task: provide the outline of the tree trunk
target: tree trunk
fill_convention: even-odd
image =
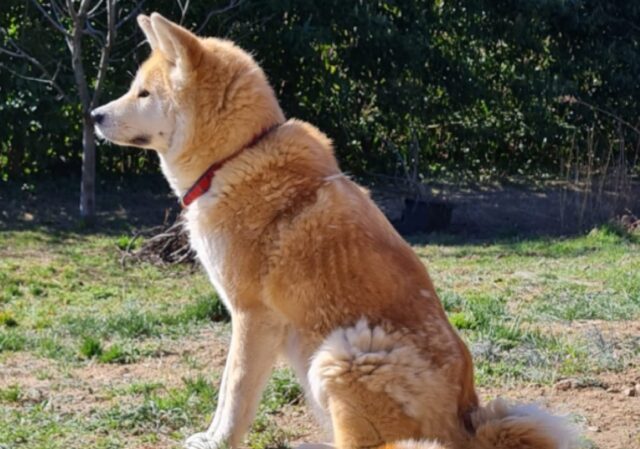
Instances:
[[[95,144],[93,122],[90,115],[91,109],[91,99],[83,65],[82,56],[83,31],[86,21],[86,14],[91,2],[90,0],[82,0],[79,12],[70,14],[73,20],[73,34],[66,39],[71,53],[71,61],[82,110],[83,126],[83,137],[82,141],[83,147],[81,188],[80,201],[80,217],[88,224],[92,224],[95,217]]]
[[[95,140],[93,123],[88,111],[83,114],[83,137],[82,141],[83,145],[82,170],[80,204],[80,215],[85,222],[91,224],[95,217],[95,183],[96,161],[96,155]]]

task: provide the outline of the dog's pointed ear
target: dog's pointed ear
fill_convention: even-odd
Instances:
[[[166,19],[158,13],[152,13],[150,21],[158,43],[158,47],[166,57],[168,59],[175,64],[177,68],[185,74],[189,73],[195,66],[202,55],[202,48],[198,39],[194,34],[182,27]]]
[[[151,19],[147,16],[141,14],[137,16],[137,21],[139,26],[143,32],[151,48],[154,49],[158,48],[158,41],[154,31],[151,24]]]

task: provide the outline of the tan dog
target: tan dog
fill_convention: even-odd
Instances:
[[[162,169],[174,192],[188,203],[187,222],[192,244],[232,318],[232,338],[215,416],[208,430],[187,439],[187,448],[238,447],[252,421],[263,387],[279,354],[287,356],[319,417],[326,417],[338,449],[390,448],[407,449],[568,449],[573,438],[563,421],[531,406],[511,406],[499,401],[480,408],[474,388],[471,354],[449,323],[423,264],[362,189],[340,172],[329,139],[310,124],[286,119],[262,70],[248,54],[230,42],[214,38],[202,39],[155,13],[137,18],[154,52],[139,71],[128,94],[92,112],[100,135],[117,143],[155,149],[160,156]]]

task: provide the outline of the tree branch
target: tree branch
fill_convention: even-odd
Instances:
[[[145,45],[146,45],[146,41],[144,40],[136,44],[126,53],[116,58],[110,58],[109,61],[111,63],[120,62],[124,62],[129,60],[130,56],[134,54],[139,48]],[[131,37],[128,41],[132,41]]]
[[[87,17],[89,9],[91,5],[91,0],[82,0],[77,14],[79,18],[84,19]]]
[[[59,95],[55,98],[59,100],[63,99],[68,102],[70,101],[66,94],[60,87],[53,79],[33,77],[21,74],[4,64],[0,62],[0,69],[3,69],[15,76],[22,79],[29,81],[36,82],[48,85],[52,87]]]
[[[88,18],[92,18],[97,12],[102,4],[104,0],[99,0],[93,8],[92,7],[90,11],[88,11],[87,16]]]
[[[100,45],[100,46],[104,46],[105,44],[105,38],[104,33],[101,32],[97,30],[91,25],[89,20],[86,20],[85,27],[83,30],[83,33],[95,39]]]
[[[640,135],[640,129],[617,115],[600,107],[591,104],[579,98],[572,96],[564,96],[559,99],[560,103],[578,104],[586,107],[595,111],[600,112],[617,121],[621,124],[627,127],[639,135]]]
[[[137,6],[133,9],[123,18],[119,21],[117,23],[115,26],[116,30],[120,28],[123,24],[130,20],[133,16],[137,15],[141,10],[146,1],[147,0],[142,0],[138,2]]]
[[[213,16],[218,15],[224,13],[241,5],[244,0],[230,0],[229,4],[225,7],[210,11],[201,25],[197,28],[196,33],[197,34],[201,32]]]
[[[77,15],[77,14],[74,8],[73,7],[73,0],[66,0],[67,11],[68,11],[70,16],[74,23],[75,23]]]
[[[42,78],[32,77],[20,74],[3,64],[0,64],[4,69],[17,76],[23,79],[34,81],[47,84],[54,88],[58,93],[60,98],[64,98],[67,102],[72,103],[69,96],[66,93],[56,81],[56,79],[60,66],[58,65],[54,74],[52,75],[44,65],[34,57],[25,51],[11,38],[7,34],[4,28],[0,28],[0,33],[2,33],[7,41],[13,49],[12,51],[0,46],[0,53],[4,53],[12,57],[24,59],[39,70],[43,76]]]
[[[116,23],[115,24],[116,11],[115,0],[106,0],[107,14],[107,33],[105,42],[102,48],[98,71],[96,83],[90,105],[90,109],[94,109],[97,105],[102,88],[107,69],[109,64],[109,60],[114,38]]]
[[[179,23],[181,26],[183,23],[190,4],[190,0],[185,0],[185,1],[184,5],[181,0],[176,0],[177,3],[181,11],[181,17]]]
[[[65,35],[69,36],[70,34],[68,30],[58,21],[55,20],[41,5],[38,0],[32,0],[32,2],[44,17],[51,23],[54,28]]]

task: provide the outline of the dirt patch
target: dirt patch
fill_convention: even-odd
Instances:
[[[195,335],[185,339],[163,341],[163,355],[124,365],[90,363],[69,368],[57,362],[38,358],[27,353],[7,354],[0,365],[0,388],[18,384],[23,392],[21,402],[13,406],[21,406],[36,402],[47,401],[51,409],[58,413],[83,414],[91,410],[102,409],[134,399],[131,395],[114,395],[114,391],[141,382],[160,383],[166,388],[183,385],[183,378],[202,376],[213,379],[222,372],[228,345],[228,335],[219,328],[208,328]],[[601,449],[640,449],[640,392],[630,397],[628,389],[640,383],[640,368],[635,367],[622,373],[607,373],[584,380],[571,380],[552,386],[528,386],[479,388],[479,394],[485,402],[498,396],[521,402],[538,402],[560,413],[567,413],[575,417],[584,431],[584,435]],[[327,441],[325,434],[315,423],[313,416],[303,405],[289,405],[272,416],[273,421],[290,435],[292,446],[304,442],[318,442]],[[597,324],[606,332],[629,335],[638,332],[640,323],[633,323],[627,328],[624,324],[603,322]],[[170,447],[175,444],[167,435],[152,447]],[[142,443],[133,440],[130,447],[150,447],[148,443]]]
[[[580,381],[559,383],[554,386],[529,386],[513,389],[483,388],[479,390],[482,399],[486,401],[498,396],[521,402],[537,402],[559,413],[569,414],[577,419],[585,437],[593,442],[599,449],[640,449],[640,393],[629,397],[628,390],[640,382],[640,369],[635,368],[622,373],[607,373],[591,378],[588,382]]]
[[[0,365],[0,388],[18,386],[22,392],[20,402],[47,402],[47,408],[62,413],[79,413],[112,407],[115,403],[122,404],[127,395],[117,396],[113,392],[125,388],[134,383],[160,383],[166,388],[176,387],[183,385],[183,379],[203,375],[207,378],[212,378],[215,373],[221,373],[225,358],[228,344],[228,337],[215,328],[208,328],[191,337],[179,340],[167,340],[162,342],[162,351],[158,356],[146,358],[134,363],[124,364],[105,364],[93,362],[70,367],[63,363],[48,359],[39,358],[29,353],[16,353],[8,354]]]
[[[622,340],[636,337],[640,337],[640,320],[618,321],[612,321],[591,319],[589,320],[574,320],[569,325],[565,322],[557,322],[535,323],[530,326],[545,332],[557,336],[576,336],[592,333],[597,333],[607,340]]]

